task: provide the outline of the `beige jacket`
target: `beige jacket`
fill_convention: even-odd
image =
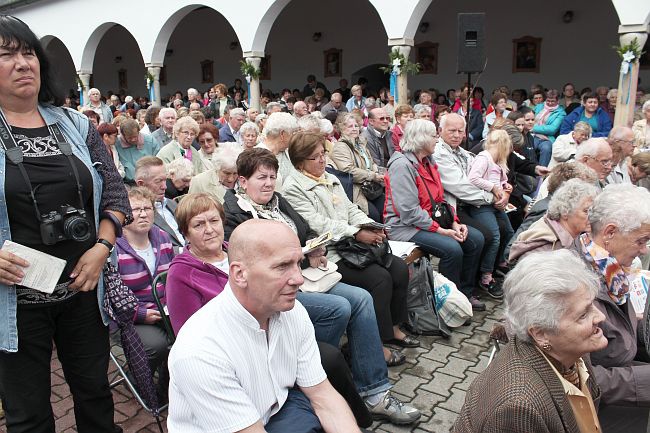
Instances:
[[[635,136],[636,143],[638,148],[650,148],[650,127],[646,119],[640,119],[642,120],[635,121],[632,128]]]
[[[328,173],[324,173],[325,183],[320,183],[295,170],[286,179],[283,186],[283,195],[291,205],[303,218],[314,231],[321,234],[331,231],[335,239],[354,236],[359,230],[357,225],[373,221],[366,215],[353,203],[349,200],[342,186],[336,177]],[[328,248],[327,259],[335,263],[339,261],[341,257],[332,248]]]
[[[371,165],[368,167],[362,155],[356,150],[352,151],[349,145],[342,141],[334,142],[331,158],[337,169],[344,172],[352,174],[353,180],[353,202],[359,206],[368,215],[368,203],[366,198],[361,191],[361,184],[365,181],[373,181],[377,172],[377,167],[373,160],[364,140],[360,138],[360,145],[366,153]]]
[[[216,170],[212,169],[212,170],[204,172],[193,177],[190,183],[189,189],[189,193],[207,193],[213,195],[218,200],[220,204],[223,204],[226,189],[220,182]]]
[[[180,145],[175,139],[162,147],[156,156],[163,160],[166,165],[177,159],[183,158]],[[192,163],[195,176],[205,171],[206,169],[206,165],[199,151],[193,148],[192,149]]]

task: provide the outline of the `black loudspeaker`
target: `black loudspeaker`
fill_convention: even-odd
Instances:
[[[482,72],[485,65],[486,54],[485,53],[485,13],[458,13],[458,52],[457,73],[478,73]]]

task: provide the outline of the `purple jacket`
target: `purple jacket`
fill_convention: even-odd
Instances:
[[[125,237],[118,238],[115,243],[118,256],[118,270],[123,281],[131,290],[138,299],[138,307],[134,319],[134,323],[144,323],[147,308],[157,310],[152,294],[151,286],[155,277],[161,273],[167,271],[174,256],[172,243],[168,235],[156,226],[152,226],[149,232],[149,239],[156,256],[156,270],[154,275],[151,274],[145,260],[138,255]],[[161,283],[158,287],[158,293],[163,293],[161,300],[165,304],[164,288]]]
[[[210,264],[202,262],[191,254],[188,246],[185,251],[174,258],[169,269],[167,280],[167,306],[173,329],[176,335],[187,320],[204,305],[222,292],[228,280],[228,275]]]

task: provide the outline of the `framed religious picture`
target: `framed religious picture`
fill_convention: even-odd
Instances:
[[[419,63],[421,68],[419,74],[437,74],[438,60],[438,46],[440,44],[426,41],[415,45],[416,63]]]
[[[513,73],[520,72],[532,72],[539,73],[540,69],[541,47],[542,39],[529,36],[527,36],[513,40],[513,48],[512,71]]]
[[[260,64],[260,71],[261,71],[259,79],[262,80],[270,80],[271,78],[271,57],[272,56],[268,55],[261,59]]]
[[[127,70],[125,69],[119,69],[118,72],[118,88],[120,89],[124,89],[124,90],[128,89],[128,83]]]
[[[332,48],[324,51],[324,77],[340,77],[342,74],[342,50],[340,49]]]
[[[214,82],[214,73],[213,68],[214,62],[211,60],[206,59],[206,60],[200,62],[201,66],[202,79],[202,83],[206,83],[213,84]]]

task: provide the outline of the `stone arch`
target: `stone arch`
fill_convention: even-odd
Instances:
[[[275,0],[269,7],[261,19],[253,38],[250,48],[250,51],[261,53],[264,52],[269,36],[271,29],[279,15],[285,7],[291,0]]]
[[[58,37],[51,35],[46,35],[41,38],[41,42],[46,53],[51,60],[51,65],[53,74],[53,78],[59,86],[59,90],[63,92],[66,97],[71,92],[75,92],[77,88],[76,79],[76,68],[71,55],[67,47]]]
[[[423,15],[427,10],[433,0],[418,0],[410,2],[400,2],[392,0],[368,0],[377,11],[386,31],[389,39],[413,39]]]
[[[95,56],[98,47],[107,32],[115,26],[119,26],[127,32],[131,36],[138,46],[138,51],[140,55],[140,58],[143,58],[140,46],[130,31],[123,26],[115,22],[106,22],[101,24],[92,32],[87,41],[82,54],[82,58],[80,68],[80,72],[87,73],[92,73]]]

